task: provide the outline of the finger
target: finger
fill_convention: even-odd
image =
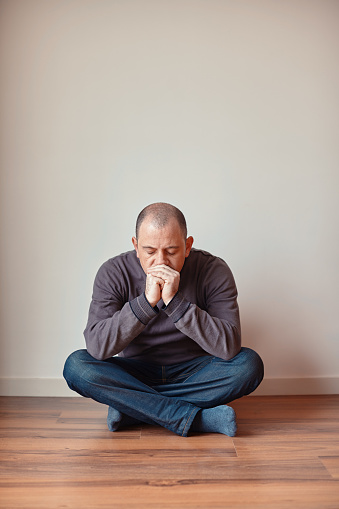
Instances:
[[[160,277],[156,276],[152,274],[148,274],[149,278],[148,278],[152,284],[162,284],[162,285],[166,282]]]
[[[177,271],[171,267],[167,265],[162,264],[160,265],[156,265],[148,268],[147,270],[150,271],[159,270],[163,270],[167,271],[174,272],[176,273]]]
[[[174,277],[178,275],[179,273],[173,269],[170,268],[166,266],[158,266],[154,267],[147,269],[147,273],[149,274],[156,275],[165,275],[169,277]]]
[[[149,274],[150,276],[155,278],[160,279],[164,282],[168,282],[176,280],[175,279],[171,274],[167,274],[163,272],[158,272],[150,274]]]

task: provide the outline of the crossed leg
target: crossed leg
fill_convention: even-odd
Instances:
[[[163,426],[181,436],[187,436],[189,429],[204,432],[216,432],[234,435],[236,430],[234,410],[224,404],[251,393],[259,385],[263,377],[263,365],[261,359],[253,350],[242,348],[239,354],[229,361],[209,356],[200,357],[189,362],[170,366],[162,366],[116,357],[103,361],[92,358],[85,349],[75,352],[67,359],[64,370],[64,375],[69,387],[85,397],[89,397],[109,406],[108,419],[108,428],[113,431],[140,421]]]

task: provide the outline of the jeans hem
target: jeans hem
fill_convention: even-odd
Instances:
[[[199,410],[201,410],[200,408],[196,407],[191,411],[191,412],[187,420],[182,432],[182,433],[179,434],[184,437],[187,437],[189,431],[195,417]]]

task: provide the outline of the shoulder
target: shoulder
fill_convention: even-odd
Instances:
[[[207,269],[214,270],[220,267],[221,270],[230,270],[228,265],[223,259],[208,252],[200,249],[192,248],[192,249],[187,259],[187,264],[193,266]]]
[[[134,264],[134,263],[138,262],[138,258],[137,258],[135,250],[132,250],[125,252],[110,258],[102,264],[102,267],[117,267]]]
[[[101,279],[114,280],[120,279],[129,276],[129,277],[138,276],[142,270],[140,263],[136,255],[135,249],[130,251],[125,252],[111,258],[104,262],[100,267],[97,274],[97,278]]]
[[[235,288],[235,281],[231,270],[227,263],[220,257],[214,255],[206,251],[192,248],[191,252],[187,260],[187,271],[191,277],[194,277],[198,284],[204,287],[212,289],[213,288]]]
[[[135,250],[132,250],[125,252],[111,258],[106,261],[103,265],[107,264],[107,265],[115,267],[126,266],[130,266],[135,264],[139,264],[139,263]]]

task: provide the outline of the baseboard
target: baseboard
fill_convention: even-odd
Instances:
[[[253,394],[254,395],[306,395],[339,394],[339,377],[302,377],[300,378],[265,378]]]
[[[53,397],[64,397],[75,396],[75,393],[69,389],[64,379],[62,378],[0,378],[0,396],[30,396]]]
[[[339,377],[314,377],[312,378],[265,378],[253,395],[310,395],[333,394],[339,394]],[[76,395],[68,387],[65,381],[61,378],[0,378],[0,396],[32,396],[55,397],[71,397]]]

